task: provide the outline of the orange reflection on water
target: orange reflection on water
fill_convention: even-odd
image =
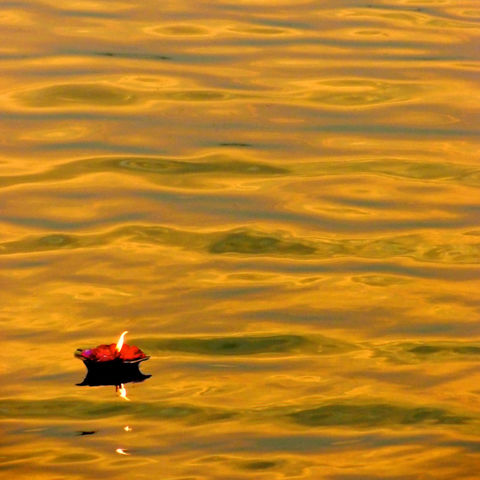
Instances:
[[[478,477],[480,323],[479,126],[480,15],[477,0],[373,0],[363,5],[353,1],[180,0],[173,2],[119,0],[11,1],[0,14],[0,32],[9,41],[0,47],[0,192],[2,200],[0,223],[0,316],[4,362],[0,370],[2,437],[7,445],[0,466],[13,478],[132,478],[136,480],[193,478],[338,480],[385,477],[471,480]],[[122,383],[113,397],[111,387],[75,388],[81,366],[70,353],[103,338],[116,338],[122,325],[136,332],[131,342],[153,357],[145,367],[153,380],[140,384],[132,403]],[[115,345],[121,350],[126,331]],[[135,471],[124,468],[135,459]]]

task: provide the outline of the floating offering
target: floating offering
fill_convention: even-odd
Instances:
[[[88,369],[89,363],[117,362],[132,363],[136,363],[147,360],[151,357],[144,354],[144,352],[137,347],[128,345],[124,343],[124,339],[128,331],[124,331],[116,344],[113,343],[109,345],[104,344],[92,349],[77,349],[75,356],[84,361]]]
[[[148,360],[150,357],[137,347],[128,345],[124,343],[125,335],[129,332],[125,331],[121,335],[117,343],[113,343],[109,345],[104,344],[91,349],[77,349],[75,353],[75,357],[81,359],[87,368],[87,374],[84,380],[76,385],[83,386],[87,386],[114,385],[122,398],[127,399],[124,384],[132,382],[137,383],[151,377],[140,372],[139,367],[140,362]]]

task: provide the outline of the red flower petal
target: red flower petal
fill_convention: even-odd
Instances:
[[[112,361],[118,358],[123,361],[133,361],[146,358],[146,355],[137,347],[124,344],[120,353],[116,349],[116,344],[112,344],[108,345],[100,345],[93,349],[84,350],[81,354],[81,356],[90,361],[95,362],[105,362]]]
[[[131,361],[141,359],[141,358],[145,358],[146,356],[138,347],[125,344],[124,344],[121,350],[120,354],[120,358],[124,361]]]

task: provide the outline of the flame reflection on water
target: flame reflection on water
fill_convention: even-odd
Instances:
[[[131,454],[127,452],[126,449],[122,448],[118,448],[114,451],[117,451],[115,452],[121,455],[125,455],[127,456]]]
[[[127,390],[124,384],[121,384],[115,388],[118,393],[119,397],[124,399],[125,400],[130,401],[130,400],[127,396]]]

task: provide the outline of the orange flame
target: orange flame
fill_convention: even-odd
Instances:
[[[116,387],[117,392],[119,392],[119,396],[124,399],[128,401],[130,401],[130,400],[127,396],[127,391],[124,385],[125,384],[120,384],[120,385]]]
[[[120,352],[123,346],[124,342],[124,338],[128,331],[124,331],[119,338],[119,339],[116,345],[115,350],[118,352]]]

